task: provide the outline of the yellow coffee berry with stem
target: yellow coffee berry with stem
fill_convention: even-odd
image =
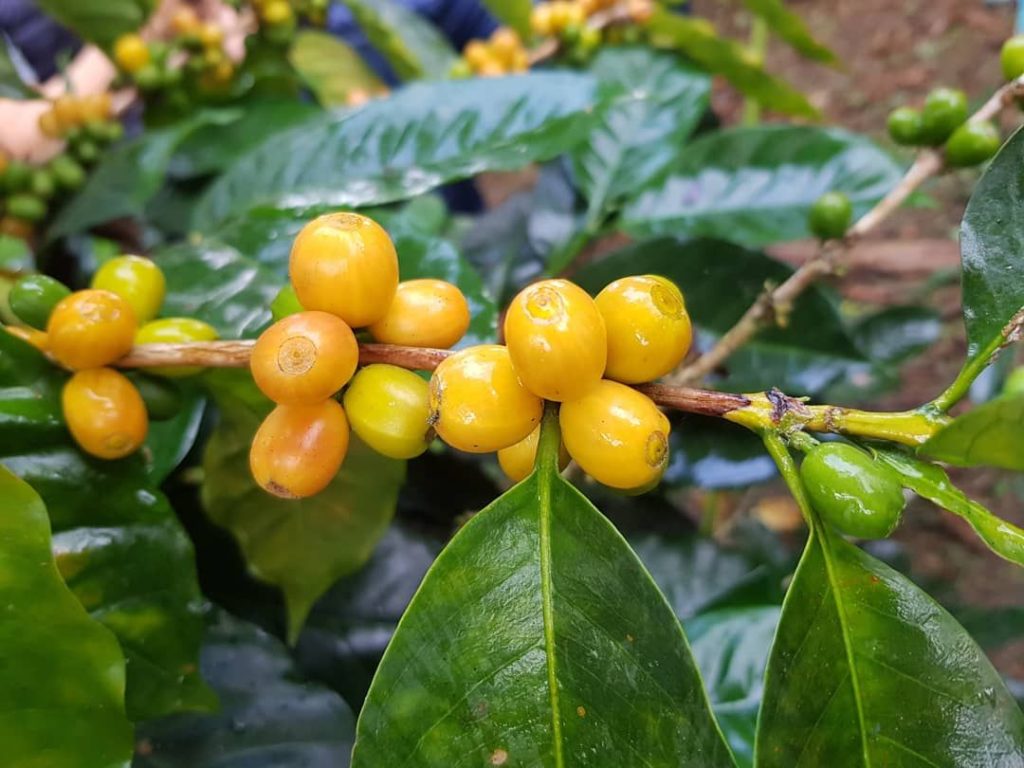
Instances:
[[[541,281],[526,287],[514,298],[507,311],[504,324],[505,342],[519,378],[530,391],[542,398],[559,402],[579,398],[598,383],[605,371],[607,355],[607,339],[604,321],[593,299],[583,290],[567,280],[554,279]]]
[[[489,41],[490,52],[508,68],[512,68],[519,52],[523,51],[523,43],[517,32],[509,27],[499,27],[492,35]]]
[[[411,371],[387,364],[373,364],[360,369],[353,378],[344,395],[343,402],[352,430],[369,446],[382,455],[396,459],[410,459],[420,455],[427,449],[434,436],[434,431],[430,424],[430,398],[428,382]]]
[[[207,22],[202,24],[198,29],[197,33],[200,41],[205,48],[220,48],[224,39],[224,31],[220,26],[214,23]]]
[[[99,122],[104,121],[110,118],[113,112],[112,98],[109,92],[104,92],[82,97],[79,102],[79,108],[81,117],[84,122],[88,122],[92,121]]]
[[[127,255],[109,259],[94,273],[90,287],[112,292],[122,297],[132,308],[138,322],[144,323],[156,316],[164,300],[166,287],[165,277],[159,267],[151,260],[135,255]]]
[[[59,125],[64,132],[81,124],[82,120],[81,104],[80,99],[68,94],[56,98],[53,104],[52,110],[55,115]]]
[[[692,342],[692,327],[681,292],[675,284],[663,277],[652,275],[624,277],[606,286],[595,298],[595,302],[605,322],[608,342],[607,378],[627,383],[636,383],[652,381],[674,370],[685,356]]]
[[[65,384],[62,393],[62,409],[68,428],[76,442],[85,452],[102,459],[118,459],[135,452],[145,440],[148,430],[148,418],[144,402],[138,390],[126,376],[110,368],[101,367],[76,372]]]
[[[41,113],[38,119],[38,126],[42,134],[48,138],[57,138],[61,136],[63,132],[55,112],[52,109],[45,112]]]
[[[523,440],[540,423],[544,401],[523,386],[514,369],[507,349],[499,345],[480,345],[459,351],[444,360],[433,373],[430,384],[430,420],[439,436],[449,445],[460,450],[477,453],[494,452]]]
[[[298,300],[307,310],[320,310],[336,315],[354,328],[369,326],[385,315],[397,291],[399,272],[397,253],[387,232],[373,220],[358,214],[343,212],[321,216],[306,225],[295,239],[290,255],[289,274]]]
[[[537,426],[524,440],[497,452],[498,462],[503,471],[512,482],[519,482],[529,475],[533,471],[540,437],[541,427]],[[569,463],[570,457],[565,447],[564,442],[560,442],[559,451],[559,469],[563,470]]]
[[[135,337],[135,345],[161,343],[174,344],[217,340],[219,334],[214,327],[197,319],[185,317],[171,317],[152,320],[139,328]],[[196,366],[148,367],[146,373],[172,378],[186,377],[200,373],[204,369]]]
[[[137,325],[134,313],[130,305],[117,294],[104,290],[89,289],[76,292],[59,301],[52,311],[47,323],[48,347],[51,354],[61,365],[73,371],[108,365],[126,354],[132,347]]]
[[[255,383],[266,396],[275,402],[283,404],[312,404],[330,397],[342,388],[352,377],[358,362],[358,345],[352,331],[344,321],[328,313],[313,311],[291,315],[274,324],[260,335],[252,351],[250,367]]]
[[[11,335],[35,347],[37,350],[45,352],[48,345],[48,337],[45,332],[33,328],[21,326],[4,325],[3,329]]]
[[[138,72],[151,63],[151,53],[145,41],[138,34],[124,34],[116,40],[113,51],[113,58],[118,67],[124,71],[133,74]]]
[[[563,439],[569,453],[582,469],[603,485],[622,490],[642,489],[658,481],[668,463],[670,425],[666,417],[649,398],[629,386],[604,379],[583,398],[562,404],[559,415]]]
[[[467,300],[457,286],[438,279],[417,279],[399,283],[394,299],[383,317],[368,328],[375,340],[382,343],[420,347],[449,348],[455,344],[465,335],[470,323],[470,310]]]
[[[266,491],[281,498],[292,499],[306,498],[323,490],[337,474],[347,453],[349,442],[349,427],[344,409],[332,398],[317,403],[302,405],[278,405],[262,422],[253,439],[250,449],[250,470],[255,481]]]
[[[465,47],[463,51],[463,58],[475,71],[479,71],[483,66],[493,60],[493,56],[488,45],[483,40],[471,40]]]

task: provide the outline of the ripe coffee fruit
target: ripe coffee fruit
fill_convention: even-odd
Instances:
[[[430,396],[428,383],[411,371],[387,364],[373,364],[359,370],[346,390],[343,401],[352,430],[368,445],[382,455],[396,459],[410,459],[420,455],[427,449],[435,433],[430,424]]]
[[[668,462],[670,423],[652,400],[631,387],[609,380],[603,380],[582,398],[562,404],[559,416],[563,439],[568,452],[580,467],[600,483],[622,491],[646,488],[659,480]]]
[[[142,397],[130,380],[122,374],[110,368],[94,368],[76,372],[65,384],[62,393],[62,408],[68,428],[78,445],[89,454],[104,459],[116,459],[129,455],[139,448],[145,440],[148,429],[148,417]]]
[[[523,386],[514,369],[508,350],[500,345],[481,345],[459,351],[444,360],[433,373],[430,384],[430,420],[441,439],[456,449],[477,453],[497,451],[523,440],[540,422],[543,409],[543,400]]]
[[[136,330],[136,320],[131,306],[117,294],[105,290],[89,289],[73,293],[58,302],[50,315],[47,325],[50,352],[59,363],[68,369],[77,370],[105,366],[125,355],[132,347]]]
[[[258,339],[252,351],[250,366],[255,383],[266,396],[275,402],[283,404],[313,404],[331,397],[351,379],[358,362],[358,345],[350,328],[340,318],[324,312],[312,311],[289,316],[271,326]]]
[[[674,370],[686,355],[692,341],[692,327],[681,292],[675,284],[663,277],[651,275],[622,278],[611,283],[598,294],[595,301],[605,323],[608,345],[606,377],[626,383],[636,383],[652,381]]]
[[[507,311],[504,324],[505,341],[517,374],[527,389],[542,398],[560,402],[580,398],[596,385],[605,371],[608,348],[604,321],[593,299],[582,289],[567,280],[556,279],[541,281],[526,287],[512,301]]]
[[[534,469],[539,442],[541,426],[537,426],[524,440],[497,452],[498,462],[503,471],[512,482],[518,482],[526,478]],[[569,464],[570,457],[565,447],[564,442],[560,442],[558,466],[561,471]]]
[[[380,320],[386,313],[397,291],[399,270],[397,255],[391,239],[381,226],[365,216],[344,212],[319,216],[304,227],[294,241],[290,257],[289,272],[293,287],[302,306],[308,310],[318,310],[337,315],[353,328],[365,327]]]
[[[842,443],[823,443],[810,450],[801,464],[800,475],[813,507],[826,521],[845,534],[866,539],[886,538],[898,525],[905,503],[900,479],[890,468],[875,461],[865,452],[851,445]]]
[[[309,497],[323,490],[335,476],[343,463],[349,444],[349,428],[344,410],[334,399],[328,399],[318,403],[303,405],[278,405],[264,420],[254,436],[250,450],[250,470],[255,481],[266,491],[281,498],[296,499]]]
[[[458,342],[465,334],[470,322],[470,309],[462,292],[453,284],[438,279],[417,279],[399,283],[393,300],[385,315],[370,326],[370,331],[376,341],[383,343],[418,347],[449,348]]]

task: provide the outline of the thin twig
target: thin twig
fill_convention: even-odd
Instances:
[[[785,318],[796,299],[807,289],[823,277],[834,272],[855,242],[866,235],[903,205],[910,195],[926,181],[941,172],[945,166],[943,153],[939,150],[925,149],[920,152],[899,183],[881,200],[853,225],[843,240],[824,243],[818,254],[800,267],[782,284],[761,294],[734,325],[717,342],[713,347],[692,363],[676,371],[668,380],[672,385],[698,382],[724,363],[735,351],[746,343],[762,328],[775,322],[784,324]],[[1003,85],[989,100],[970,117],[971,123],[989,120],[1024,94],[1024,78]]]

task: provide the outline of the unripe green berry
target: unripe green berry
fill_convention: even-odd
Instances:
[[[966,94],[959,89],[937,88],[929,94],[922,112],[922,125],[921,136],[923,144],[938,146],[946,142],[955,130],[968,119],[968,106]]]
[[[1014,80],[1024,74],[1024,35],[1017,35],[1007,40],[1002,47],[1000,59],[1004,76],[1007,80]]]
[[[843,238],[851,223],[853,214],[852,204],[848,197],[842,193],[833,191],[826,193],[816,200],[810,209],[808,222],[810,230],[815,236],[823,240]]]
[[[922,120],[921,114],[918,110],[908,107],[901,107],[890,113],[887,124],[889,135],[896,144],[907,146],[915,146],[921,142]]]
[[[962,125],[953,133],[946,145],[945,154],[947,165],[954,167],[968,167],[980,164],[995,155],[1001,145],[1001,137],[999,131],[993,123],[985,121],[983,122],[969,122]]]

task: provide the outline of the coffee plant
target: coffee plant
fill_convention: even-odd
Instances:
[[[958,489],[949,466],[1024,471],[1024,392],[1013,346],[1024,332],[1024,133],[1003,138],[996,125],[1024,99],[1024,40],[1012,38],[1001,53],[1006,83],[986,100],[945,87],[892,113],[887,128],[901,155],[842,128],[824,127],[804,95],[764,69],[757,51],[721,36],[705,21],[650,0],[495,0],[486,4],[502,26],[456,51],[436,28],[392,0],[344,2],[398,85],[387,85],[353,47],[319,29],[332,9],[319,0],[235,0],[230,29],[200,5],[182,4],[166,19],[146,0],[41,0],[48,13],[109,56],[118,72],[106,91],[52,96],[38,130],[58,147],[47,160],[0,154],[0,607],[0,764],[14,768],[602,766],[1024,767],[1024,712],[982,649],[992,627],[962,606],[943,607],[910,579],[885,539],[911,518],[913,496],[967,522],[981,546],[1024,568],[1024,532]],[[953,382],[935,381],[934,399],[904,411],[866,407],[897,383],[899,366],[938,340],[936,315],[911,304],[855,317],[827,281],[842,270],[852,245],[909,202],[932,176],[983,164],[960,227],[966,359]],[[780,475],[803,521],[788,540],[749,519],[723,526],[714,500]],[[743,0],[756,25],[825,67],[836,59],[779,0]],[[721,127],[708,111],[713,76],[748,99],[746,124]],[[0,94],[13,101],[42,98],[10,49],[0,57]],[[813,237],[816,251],[796,270],[767,254],[769,245]],[[699,535],[678,509],[692,488],[704,489]],[[495,187],[486,211],[465,202],[467,179]],[[494,174],[531,168],[527,186]]]

